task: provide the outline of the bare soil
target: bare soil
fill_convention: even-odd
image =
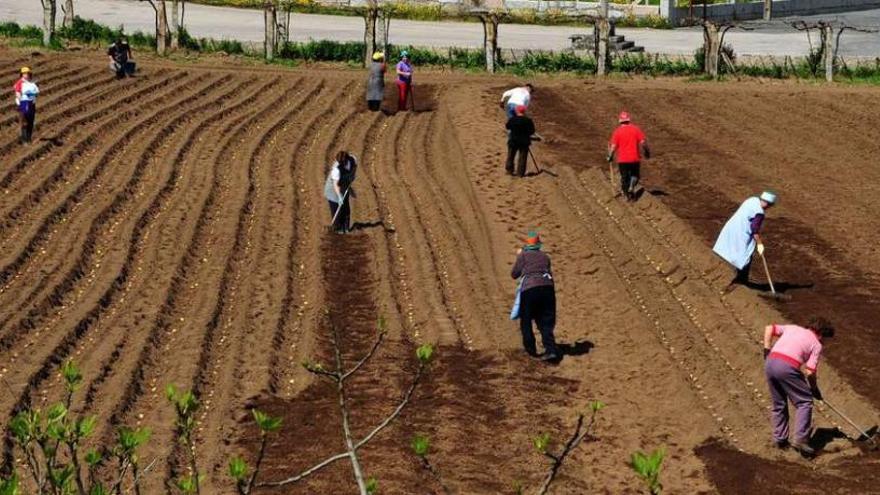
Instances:
[[[414,376],[418,344],[435,343],[437,357],[401,417],[360,451],[367,476],[376,477],[383,493],[513,493],[515,483],[533,492],[550,466],[531,444],[536,435],[548,432],[557,450],[592,399],[605,402],[593,437],[571,455],[551,493],[642,493],[642,484],[627,465],[633,450],[667,449],[662,481],[668,493],[811,493],[820,487],[833,493],[878,493],[878,457],[844,438],[854,432],[821,405],[815,420],[823,450],[812,462],[771,448],[759,339],[763,324],[823,314],[839,325],[820,373],[826,397],[866,427],[877,424],[879,403],[877,315],[876,168],[870,161],[880,146],[863,129],[876,127],[878,96],[872,89],[752,83],[708,84],[671,81],[539,80],[532,111],[545,142],[532,147],[541,171],[521,180],[504,175],[505,135],[497,98],[512,79],[427,72],[416,81],[416,112],[397,112],[393,85],[389,84],[383,113],[365,110],[363,73],[317,67],[288,70],[208,62],[196,66],[141,58],[139,77],[116,82],[89,53],[41,55],[0,49],[0,68],[10,75],[23,60],[34,66],[41,89],[35,143],[20,147],[12,109],[0,116],[0,371],[0,427],[21,407],[44,407],[62,397],[57,365],[73,357],[87,378],[73,408],[103,418],[97,440],[110,441],[118,424],[150,426],[154,435],[141,457],[161,460],[146,479],[145,493],[157,493],[187,469],[172,435],[173,411],[162,396],[166,383],[196,390],[203,402],[197,435],[205,493],[233,493],[225,467],[232,454],[253,459],[258,443],[248,409],[257,407],[284,418],[284,429],[271,440],[262,480],[277,481],[294,475],[345,448],[334,385],[303,370],[303,360],[333,366],[332,330],[339,331],[343,359],[350,367],[368,351],[382,316],[389,331],[377,353],[350,381],[348,390],[354,436],[363,437],[395,408]],[[559,366],[545,366],[522,353],[518,325],[507,318],[515,286],[508,272],[524,232],[538,227],[553,262],[559,309],[557,336],[567,352]],[[782,198],[767,220],[768,255],[778,288],[793,296],[789,303],[772,304],[748,288],[721,295],[732,272],[709,251],[719,227],[742,199],[771,186]],[[645,128],[657,156],[643,166],[645,193],[632,205],[613,197],[604,160],[605,141],[623,107]],[[332,235],[322,189],[327,167],[340,148],[360,158],[351,236]],[[297,483],[260,493],[339,493],[353,490],[349,461],[341,460]],[[415,434],[429,435],[434,477],[409,450]],[[21,461],[7,437],[3,453],[8,467]]]

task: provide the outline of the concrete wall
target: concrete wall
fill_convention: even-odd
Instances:
[[[773,0],[773,18],[778,17],[835,13],[880,7],[880,0]],[[706,6],[707,18],[717,20],[744,20],[761,19],[763,15],[763,1],[754,1],[749,3],[719,4]],[[661,0],[661,15],[668,18],[672,24],[679,24],[689,17],[690,8],[674,8],[675,0]],[[694,5],[693,9],[694,17],[702,18],[703,5]]]

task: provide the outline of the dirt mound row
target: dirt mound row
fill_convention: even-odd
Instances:
[[[820,211],[800,196],[830,174],[787,158],[797,149],[784,141],[787,131],[762,125],[759,104],[770,98],[801,98],[847,122],[880,123],[866,107],[875,97],[853,88],[839,101],[818,90],[778,88],[765,95],[746,85],[738,95],[753,104],[741,111],[713,110],[717,87],[650,88],[638,82],[591,86],[543,81],[533,107],[544,143],[533,148],[541,172],[520,180],[503,174],[505,142],[496,81],[462,75],[422,74],[414,112],[396,112],[390,84],[383,113],[365,110],[361,73],[334,70],[228,69],[141,59],[142,75],[118,82],[86,58],[54,54],[41,58],[40,141],[23,148],[14,143],[15,115],[0,116],[0,186],[0,375],[12,392],[0,395],[3,426],[20,407],[47,405],[64,395],[56,370],[66,358],[75,358],[87,378],[74,409],[102,417],[98,440],[110,442],[117,424],[150,426],[154,433],[141,458],[158,462],[145,481],[145,492],[160,492],[168,481],[188,471],[172,432],[173,412],[162,395],[166,383],[194,389],[202,400],[196,443],[206,493],[227,493],[226,463],[231,455],[254,456],[249,407],[256,405],[284,418],[285,427],[272,444],[264,479],[281,479],[342,448],[334,390],[301,368],[301,361],[332,362],[331,328],[340,329],[343,357],[353,363],[372,342],[376,318],[384,315],[389,330],[382,348],[350,384],[355,435],[362,435],[395,406],[413,377],[415,346],[429,341],[437,346],[436,361],[399,419],[361,451],[365,468],[387,492],[507,493],[516,482],[533,489],[546,474],[547,462],[531,445],[536,434],[551,433],[555,449],[591,399],[606,402],[594,436],[563,465],[553,493],[629,493],[641,483],[626,465],[632,451],[667,448],[663,485],[674,493],[726,492],[751,469],[777,486],[810,468],[827,475],[839,489],[870,488],[845,479],[865,457],[832,430],[837,421],[823,410],[816,418],[826,449],[813,464],[770,450],[759,348],[760,326],[813,305],[857,327],[867,325],[870,310],[841,316],[850,305],[817,302],[856,276],[866,289],[845,292],[855,303],[868,305],[875,275],[868,223],[847,213],[847,204],[864,206],[862,181],[875,181],[876,171],[864,166],[818,196],[860,194]],[[780,183],[792,199],[771,214],[770,225],[789,241],[768,244],[781,259],[818,260],[801,272],[783,262],[779,276],[796,298],[792,306],[773,308],[746,291],[719,294],[730,273],[708,250],[712,235],[750,183]],[[508,272],[524,232],[538,228],[553,262],[559,310],[557,336],[566,355],[556,368],[533,361],[522,352],[518,324],[507,319],[515,285]],[[647,127],[659,153],[645,172],[646,195],[632,206],[613,199],[601,153],[615,113],[623,106],[658,128]],[[874,334],[870,329],[840,341],[844,355],[829,349],[830,365],[821,380],[837,404],[866,424],[876,417],[869,384],[857,383],[841,357],[850,352],[868,373]],[[344,148],[360,159],[351,236],[330,235],[322,186],[334,155]],[[351,487],[350,468],[342,461],[279,493],[335,493]],[[443,483],[427,473],[408,450],[413,434],[431,436],[431,459]],[[835,141],[821,157],[858,161],[860,156]],[[813,225],[805,215],[843,215],[843,225]],[[815,135],[833,119],[824,115],[795,131]],[[782,172],[801,167],[823,178],[792,178]],[[0,52],[0,65],[14,68],[20,57]],[[686,123],[691,115],[700,115],[712,131]],[[849,142],[870,149],[877,144],[855,134]],[[4,454],[8,466],[16,457],[7,436]],[[822,275],[831,281],[820,287],[801,283]],[[847,240],[853,249],[841,251],[833,236]],[[726,439],[697,450],[710,436]],[[712,164],[726,168],[723,174],[706,173]],[[735,130],[758,129],[743,139]]]

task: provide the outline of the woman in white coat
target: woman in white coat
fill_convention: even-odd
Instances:
[[[744,201],[723,228],[712,250],[736,269],[736,274],[726,290],[731,291],[737,284],[748,285],[752,254],[757,250],[762,256],[764,250],[764,246],[761,240],[760,232],[763,225],[766,210],[773,206],[776,202],[776,194],[766,191],[759,196],[751,197]]]

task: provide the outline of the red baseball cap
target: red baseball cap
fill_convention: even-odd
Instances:
[[[527,107],[523,105],[517,105],[515,108],[515,113],[518,115],[523,115],[526,113]]]
[[[620,123],[626,122],[630,122],[630,115],[625,111],[621,111],[619,115],[618,119]]]

